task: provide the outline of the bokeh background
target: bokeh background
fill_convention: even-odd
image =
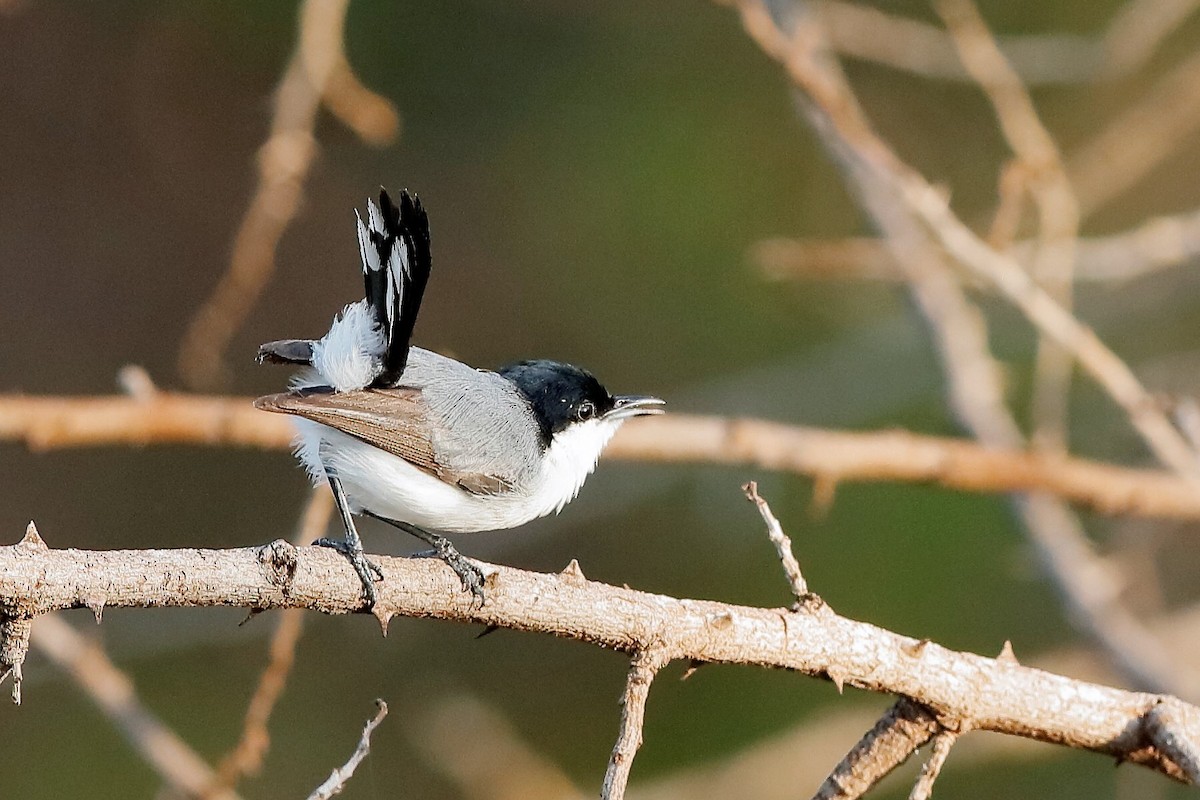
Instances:
[[[771,282],[746,254],[763,237],[866,234],[854,201],[801,118],[782,73],[746,37],[732,11],[709,3],[352,2],[346,23],[347,54],[362,83],[394,102],[404,121],[398,140],[371,148],[326,113],[314,129],[320,148],[264,297],[230,343],[231,372],[221,391],[248,395],[279,390],[287,373],[251,363],[259,341],[321,334],[336,310],[361,292],[352,210],[380,185],[417,191],[431,214],[435,268],[416,331],[419,343],[485,367],[536,355],[586,364],[614,390],[659,394],[676,410],[751,415],[811,425],[955,434],[936,357],[902,287],[868,284]],[[45,394],[110,394],[122,365],[141,364],[162,387],[183,387],[175,360],[188,323],[227,267],[233,237],[257,182],[255,159],[270,126],[271,96],[295,43],[295,3],[6,1],[0,12],[0,391]],[[466,554],[534,570],[559,570],[575,557],[590,578],[668,594],[776,606],[789,600],[778,564],[740,484],[755,478],[793,539],[810,583],[838,612],[956,648],[994,654],[1008,638],[1024,660],[1082,645],[1000,498],[897,485],[842,485],[828,513],[813,513],[810,481],[746,468],[604,464],[564,514],[514,531],[457,540]],[[626,657],[551,638],[398,618],[384,639],[372,618],[309,618],[289,687],[272,721],[273,745],[263,771],[240,786],[246,798],[302,797],[347,757],[377,696],[393,707],[345,798],[469,796],[423,749],[433,716],[452,698],[474,697],[589,794],[597,788],[615,735]],[[32,517],[54,548],[233,547],[290,536],[307,494],[303,473],[286,453],[167,447],[32,453],[0,445],[0,532],[14,542]],[[806,797],[856,736],[827,722],[841,713],[878,714],[891,700],[784,673],[708,666],[683,683],[675,664],[654,685],[633,784],[671,780],[809,726],[816,740],[836,738],[832,756],[789,793]],[[68,616],[128,671],[144,701],[212,762],[236,741],[274,621],[231,610],[107,611],[99,628],[85,612]],[[0,706],[0,797],[155,797],[160,782],[71,681],[31,656],[22,707]],[[979,88],[850,60],[847,69],[876,125],[908,161],[949,189],[964,220],[985,220],[995,203],[998,170],[1009,154]],[[1145,280],[1083,288],[1078,312],[1158,389],[1195,390],[1200,280],[1187,265]],[[1157,776],[1056,747],[1019,747],[950,760],[939,796],[1171,797],[1183,792]],[[1200,19],[1186,19],[1144,67],[1116,81],[1038,87],[1034,99],[1066,152],[1086,139],[1200,43]],[[1200,562],[1187,525],[1088,518],[1103,546],[1166,569],[1130,601],[1149,615],[1190,600]],[[1085,233],[1106,233],[1200,205],[1198,148],[1185,146],[1087,222]],[[1122,3],[984,2],[983,13],[998,32],[1100,35]],[[1078,453],[1128,463],[1147,462],[1125,419],[1088,384],[1074,391],[1072,445]],[[984,301],[1018,407],[1028,392],[1035,338],[1023,321],[996,301]],[[403,553],[414,543],[364,521],[368,550]],[[890,11],[933,20],[924,3],[887,3]],[[904,797],[910,781],[896,776],[875,796]]]

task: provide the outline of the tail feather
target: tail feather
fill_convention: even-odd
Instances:
[[[369,200],[367,225],[358,217],[358,236],[363,268],[366,299],[386,337],[380,372],[372,385],[387,386],[394,384],[405,368],[413,330],[431,268],[430,237],[427,215],[418,199],[406,191],[401,191],[399,207],[395,205],[385,190],[381,190],[378,207]]]

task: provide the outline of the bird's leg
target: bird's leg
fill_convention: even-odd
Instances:
[[[481,569],[471,561],[461,555],[449,540],[442,536],[425,530],[412,524],[384,517],[364,510],[364,514],[371,516],[408,533],[416,537],[431,546],[435,555],[446,563],[461,580],[464,590],[470,591],[482,607],[485,599],[484,584],[485,577]]]
[[[364,553],[360,538],[355,526],[344,490],[339,479],[327,471],[327,476],[335,502],[342,518],[345,531],[345,538],[341,540],[322,538],[315,541],[314,545],[333,548],[347,557],[361,581],[367,601],[367,610],[372,609],[379,597],[374,582],[383,580],[383,574],[379,567],[367,559]]]

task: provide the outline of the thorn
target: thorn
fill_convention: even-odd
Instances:
[[[153,399],[158,392],[156,385],[145,368],[139,365],[130,364],[124,366],[118,370],[117,377],[118,386],[127,394],[135,399],[144,401]]]
[[[0,674],[0,685],[11,675],[13,679],[12,698],[13,705],[21,705],[21,689],[22,675],[21,666],[18,664],[10,667]]]
[[[393,612],[383,610],[377,605],[372,608],[371,614],[378,620],[381,627],[381,632],[383,637],[387,637],[390,621],[394,616]]]
[[[910,645],[904,645],[903,648],[909,657],[919,657],[924,650],[932,641],[926,637]]]
[[[707,662],[700,661],[692,659],[689,663],[689,665],[685,671],[680,677],[680,681],[685,681],[692,677],[700,667],[704,666]]]
[[[732,626],[734,621],[733,613],[729,611],[725,611],[718,614],[711,615],[708,620],[711,625],[719,630],[725,630]]]
[[[95,599],[90,599],[85,602],[85,606],[93,612],[95,619],[97,625],[101,624],[105,605],[103,600]]]
[[[481,632],[474,638],[477,640],[489,635],[500,629],[500,626],[496,625],[487,625],[482,632]]]
[[[577,560],[573,558],[560,574],[564,577],[566,583],[576,586],[581,586],[585,584],[587,580]]]
[[[242,627],[248,623],[254,618],[265,611],[261,608],[250,608],[248,611],[244,619],[238,623],[238,627]]]
[[[1016,657],[1010,640],[1005,640],[1004,644],[997,658],[998,661],[1009,663],[1016,665],[1020,663]]]
[[[49,549],[37,530],[35,523],[31,520],[27,526],[25,534],[19,544],[28,548],[40,551],[48,551]]]
[[[844,694],[844,687],[845,677],[840,671],[828,670],[826,672],[827,677],[832,681],[838,691],[839,695]]]

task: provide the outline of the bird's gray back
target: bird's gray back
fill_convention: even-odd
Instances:
[[[439,462],[453,465],[455,470],[498,476],[516,486],[525,485],[536,477],[538,460],[542,447],[538,426],[528,402],[513,383],[493,372],[475,369],[463,363],[421,348],[412,347],[407,364],[397,386],[420,389],[436,427],[431,439]]]

